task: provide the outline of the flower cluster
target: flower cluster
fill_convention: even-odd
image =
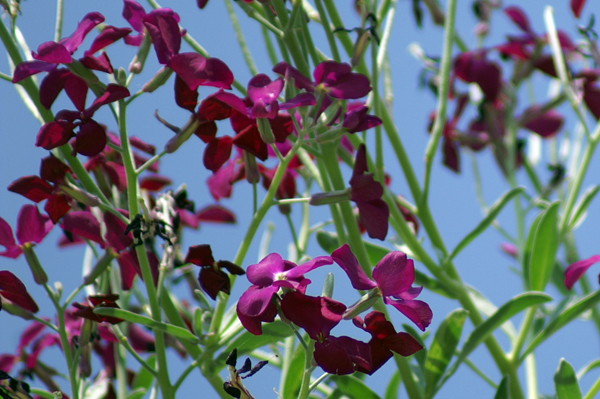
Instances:
[[[315,344],[314,358],[317,364],[327,372],[342,375],[360,371],[371,375],[382,366],[395,352],[408,357],[422,348],[416,339],[406,333],[398,333],[382,312],[372,310],[364,320],[357,315],[371,307],[378,298],[383,297],[385,302],[396,308],[423,330],[430,324],[432,317],[431,308],[424,302],[414,299],[420,292],[422,288],[413,288],[414,276],[414,263],[401,252],[391,252],[378,263],[373,272],[373,281],[367,277],[347,244],[332,252],[332,256],[320,256],[300,265],[285,260],[277,253],[270,254],[259,263],[248,267],[247,276],[252,285],[241,297],[237,306],[238,317],[246,329],[256,335],[262,334],[262,323],[273,322],[278,313],[282,320],[291,322],[304,329]],[[308,296],[305,289],[312,282],[304,275],[315,269],[336,262],[346,273],[355,289],[370,291],[361,300],[349,308],[342,303],[326,296]],[[352,319],[356,326],[371,334],[372,339],[366,343],[347,336],[338,337],[331,335],[331,330],[340,323],[342,319]]]

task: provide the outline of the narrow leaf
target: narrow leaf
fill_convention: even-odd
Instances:
[[[596,185],[586,190],[581,199],[576,206],[569,224],[569,228],[570,230],[574,229],[580,225],[584,221],[589,207],[591,203],[600,190],[600,185]]]
[[[139,399],[143,398],[146,394],[147,392],[145,389],[141,388],[140,388],[130,392],[127,396],[127,399]]]
[[[136,390],[141,388],[149,391],[152,386],[154,382],[154,378],[152,374],[144,367],[140,367],[139,371],[136,375],[133,382],[132,389]],[[146,361],[149,366],[156,369],[156,355],[150,355]]]
[[[473,287],[467,285],[467,288],[477,309],[486,316],[491,317],[499,309],[481,293]],[[515,340],[517,336],[517,332],[513,324],[510,320],[507,320],[501,327],[502,330],[511,341]]]
[[[462,239],[446,259],[445,263],[449,263],[456,256],[476,238],[486,230],[490,226],[500,213],[505,206],[516,196],[526,189],[522,187],[517,187],[512,189],[506,193],[493,204],[489,209],[486,216],[484,218],[469,234]]]
[[[432,398],[435,393],[439,388],[437,384],[446,370],[455,352],[461,337],[462,331],[468,312],[463,309],[457,309],[448,315],[445,320],[441,323],[435,334],[434,339],[429,350],[425,366],[425,398]]]
[[[288,324],[278,320],[277,321],[262,325],[263,335],[255,335],[247,331],[245,331],[228,344],[227,348],[222,353],[216,361],[216,364],[225,363],[227,356],[236,348],[239,357],[249,353],[258,348],[272,344],[276,344],[294,333]]]
[[[591,362],[582,368],[577,374],[577,379],[580,380],[590,371],[596,368],[600,367],[600,360],[596,360]]]
[[[400,374],[398,370],[395,371],[397,372],[395,372],[390,380],[385,393],[385,399],[397,399],[399,396],[399,390],[401,383],[401,378]]]
[[[351,375],[344,375],[342,376],[332,375],[328,378],[333,381],[334,381],[340,391],[345,395],[351,399],[380,399],[382,398],[373,391],[363,382],[357,378]]]
[[[560,243],[559,222],[559,201],[555,201],[545,210],[536,229],[534,237],[530,262],[530,271],[531,289],[535,291],[544,291],[545,288],[550,278]]]
[[[559,399],[581,399],[582,395],[576,375],[572,365],[562,358],[558,369],[554,376],[554,379],[557,397]]]
[[[533,244],[535,236],[535,233],[539,225],[541,219],[544,213],[542,211],[534,220],[530,229],[527,239],[524,251],[523,258],[523,274],[526,286],[531,287],[530,270],[530,264],[531,256],[533,248]]]
[[[505,376],[504,376],[498,387],[497,391],[494,397],[494,399],[510,399],[509,380],[509,376],[507,375]]]
[[[285,380],[282,384],[282,388],[281,397],[286,398],[296,398],[300,390],[304,371],[305,355],[304,348],[300,345],[298,345],[295,351],[291,362],[285,376]]]
[[[96,308],[94,312],[101,315],[115,317],[134,323],[141,324],[153,329],[157,329],[163,331],[176,337],[190,341],[194,343],[199,343],[199,339],[188,330],[174,325],[156,321],[148,317],[131,312],[123,309],[112,308],[108,308]]]
[[[492,316],[475,328],[467,338],[461,351],[460,355],[444,377],[444,381],[448,379],[458,368],[461,363],[492,333],[508,320],[522,311],[532,306],[551,301],[553,297],[541,292],[526,292],[511,299],[497,310]]]
[[[557,317],[544,328],[533,340],[521,356],[520,362],[538,346],[556,332],[586,311],[600,302],[600,291],[598,291],[585,297],[567,308]]]

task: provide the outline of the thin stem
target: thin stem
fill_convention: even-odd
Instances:
[[[55,36],[54,41],[59,43],[62,38],[62,34],[64,15],[64,0],[57,0],[57,12],[56,17]]]
[[[306,349],[305,347],[305,362],[303,376],[300,391],[297,399],[306,399],[310,393],[310,381],[312,373],[316,367],[312,365],[313,354],[315,346],[315,341],[311,339]]]
[[[436,116],[431,137],[428,144],[425,154],[425,179],[422,198],[420,203],[427,203],[433,162],[436,153],[445,127],[450,81],[450,74],[456,13],[457,0],[449,0],[448,7],[448,12],[445,21],[445,29],[444,46],[441,64],[440,79],[440,87],[438,97],[438,105],[436,111]]]
[[[236,36],[238,42],[242,51],[242,54],[250,71],[253,76],[259,74],[258,69],[255,64],[246,41],[234,8],[231,0],[225,0],[225,4],[229,14]]]
[[[168,153],[165,149],[160,153],[155,155],[146,161],[145,163],[135,170],[135,174],[138,176],[151,166],[161,158]]]
[[[337,46],[336,40],[331,28],[322,0],[315,0],[315,5],[319,14],[319,17],[327,38],[329,44],[333,59],[337,62],[341,62],[341,58]]]

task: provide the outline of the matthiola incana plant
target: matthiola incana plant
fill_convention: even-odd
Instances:
[[[0,227],[0,398],[233,398],[333,399],[462,397],[592,399],[600,392],[596,343],[600,328],[600,290],[592,274],[600,260],[596,229],[599,168],[594,155],[600,141],[600,54],[594,8],[584,0],[536,2],[431,0],[270,0],[165,2],[132,0],[71,2],[0,1],[2,112]]]

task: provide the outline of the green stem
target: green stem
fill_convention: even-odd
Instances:
[[[341,59],[335,38],[330,25],[322,0],[315,0],[315,4],[318,12],[320,20],[324,30],[329,44],[333,59],[337,62],[341,62]]]
[[[443,52],[440,75],[441,82],[438,97],[438,103],[435,120],[432,133],[425,154],[425,179],[422,198],[420,203],[427,203],[433,162],[436,153],[445,127],[450,81],[450,74],[456,13],[457,0],[449,0],[447,15],[445,21],[445,32]]]
[[[250,71],[253,76],[259,73],[255,63],[253,59],[246,41],[234,8],[231,0],[225,0],[225,4],[229,14],[236,36],[238,42],[242,51],[243,56]]]
[[[55,36],[54,41],[59,43],[62,38],[63,21],[64,17],[64,0],[57,0],[57,12],[56,17]]]
[[[592,399],[596,398],[597,393],[600,392],[600,378],[598,378],[594,384],[590,389],[583,399]]]
[[[305,362],[302,381],[298,399],[306,399],[310,393],[310,381],[312,373],[315,368],[312,364],[313,354],[315,346],[315,341],[311,339],[308,345],[308,348],[305,349]]]
[[[138,201],[138,184],[133,153],[129,143],[127,128],[127,120],[126,105],[124,100],[119,100],[118,114],[119,120],[119,128],[121,143],[123,150],[122,157],[127,176],[127,190],[129,210],[131,218],[140,213]],[[140,245],[135,248],[147,293],[153,319],[158,322],[162,322],[161,311],[152,273],[150,267],[148,256],[144,245]],[[162,393],[164,399],[172,399],[174,396],[168,372],[168,366],[166,356],[166,347],[164,339],[164,332],[154,328],[158,370],[157,375]]]

